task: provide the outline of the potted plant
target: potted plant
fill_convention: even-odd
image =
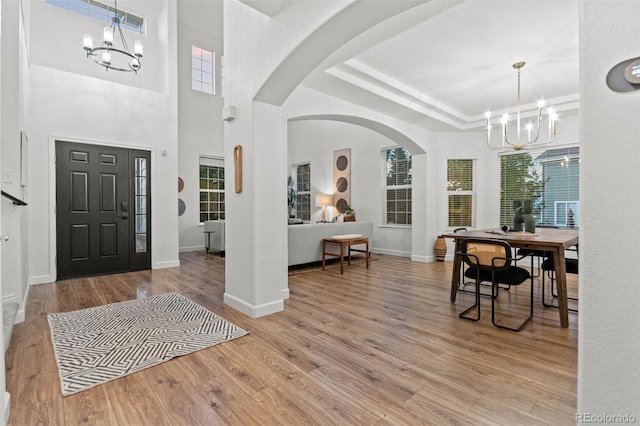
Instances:
[[[295,183],[291,175],[289,175],[287,180],[288,188],[287,192],[288,200],[288,211],[289,217],[294,217],[293,212],[296,206],[297,202],[297,192],[295,187]]]
[[[356,220],[355,212],[349,204],[348,203],[345,207],[344,216],[344,222],[348,222],[352,221],[355,222]]]

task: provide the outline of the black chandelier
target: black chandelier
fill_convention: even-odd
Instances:
[[[83,46],[87,56],[97,64],[104,67],[107,71],[110,69],[126,72],[137,72],[141,67],[141,59],[143,55],[143,46],[140,40],[134,41],[134,53],[130,53],[128,46],[120,25],[121,20],[118,15],[117,4],[117,0],[115,2],[114,15],[110,26],[104,28],[102,45],[93,48],[93,35],[85,33],[83,39]],[[116,34],[116,29],[120,39],[121,48],[114,47],[114,37]]]

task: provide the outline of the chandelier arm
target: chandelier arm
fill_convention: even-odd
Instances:
[[[502,122],[502,146],[496,146],[492,144],[491,125],[490,121],[491,113],[487,112],[485,115],[487,118],[487,124],[486,129],[487,133],[486,140],[487,148],[495,150],[505,150],[509,146],[516,150],[521,150],[531,145],[546,145],[550,144],[555,140],[556,128],[556,115],[548,107],[547,112],[549,119],[549,137],[546,142],[538,142],[540,135],[540,129],[542,121],[543,107],[544,103],[541,101],[538,106],[536,129],[532,138],[531,132],[532,128],[530,123],[526,125],[527,135],[525,139],[521,134],[522,130],[521,117],[521,69],[525,66],[525,62],[517,62],[511,66],[517,70],[517,92],[516,115],[516,124],[515,122],[516,132],[515,143],[509,139],[508,115],[504,114]]]
[[[95,63],[104,67],[108,69],[127,72],[136,72],[138,71],[132,68],[127,69],[119,67],[114,66],[110,64],[108,65],[102,62],[99,58],[99,52],[105,51],[116,52],[126,56],[132,59],[137,59],[136,56],[126,51],[117,48],[111,47],[100,46],[93,49],[87,52],[87,57],[94,61]]]

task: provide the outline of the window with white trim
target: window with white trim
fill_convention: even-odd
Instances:
[[[196,46],[192,46],[192,53],[191,57],[192,61],[192,89],[200,92],[211,94],[215,94],[214,83],[214,74],[215,56],[214,52]]]
[[[310,163],[294,165],[295,185],[297,193],[296,196],[295,217],[306,221],[310,221],[311,211],[311,204]]]
[[[447,185],[448,207],[448,227],[454,228],[459,227],[475,227],[476,209],[475,173],[474,160],[470,159],[447,159]]]
[[[115,13],[115,8],[93,0],[46,0],[46,3],[99,21],[104,23],[110,25]],[[132,14],[124,11],[118,8],[117,12],[120,19],[120,24],[122,28],[143,35],[145,34],[144,22],[144,18]]]
[[[412,172],[411,155],[408,151],[401,147],[383,150],[384,196],[384,210],[383,215],[385,224],[406,225],[411,225],[412,221]]]
[[[579,199],[579,168],[580,162],[579,147],[561,147],[503,154],[500,159],[501,165],[501,179],[500,220],[502,225],[512,226],[513,218],[513,202],[517,200],[529,199],[534,200],[534,215],[538,226],[578,227],[580,222]]]
[[[225,177],[224,160],[220,158],[200,156],[199,175],[200,207],[200,223],[204,222],[208,220],[225,220]]]

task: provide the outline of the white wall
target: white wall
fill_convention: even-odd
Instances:
[[[411,227],[389,226],[382,226],[383,215],[382,166],[381,149],[397,146],[394,142],[378,133],[364,127],[348,123],[324,120],[289,121],[288,130],[288,147],[290,164],[311,162],[311,212],[311,224],[321,219],[321,208],[315,206],[315,195],[322,193],[333,194],[333,154],[335,150],[351,148],[351,205],[356,212],[357,221],[373,221],[372,251],[379,253],[410,257],[412,248]],[[333,208],[327,208],[327,220],[339,214]]]
[[[636,279],[640,274],[640,264],[637,259],[640,248],[640,233],[636,226],[640,204],[640,195],[637,187],[640,177],[638,162],[640,155],[640,92],[618,93],[609,90],[605,83],[608,71],[618,63],[638,56],[640,52],[640,1],[581,1],[580,28],[581,163],[580,177],[581,201],[580,254],[580,290],[578,356],[578,412],[600,415],[633,415],[636,423],[640,418],[640,315],[640,295]],[[609,420],[598,423],[615,423]]]
[[[2,155],[1,172],[1,184],[2,190],[21,199],[26,199],[26,188],[21,185],[21,152],[20,131],[24,128],[25,116],[23,87],[25,79],[21,73],[24,67],[24,40],[21,26],[19,2],[7,2],[4,6],[2,17],[2,56],[4,60],[2,67],[2,116],[3,124],[0,135]],[[22,304],[26,292],[27,280],[24,266],[27,262],[26,257],[26,228],[24,224],[28,207],[18,206],[3,198],[2,221],[3,234],[8,236],[9,240],[3,243],[2,270],[2,302]],[[23,321],[24,310],[21,305],[17,322]]]
[[[180,1],[178,5],[178,92],[179,176],[184,180],[184,190],[177,195],[185,202],[186,208],[185,213],[179,217],[179,241],[180,251],[200,250],[204,248],[203,227],[199,221],[199,156],[203,155],[224,158],[224,129],[221,117],[223,102],[220,89],[220,78],[221,74],[220,61],[222,54],[222,2],[213,2],[207,5],[202,2]],[[215,52],[215,87],[217,92],[213,95],[191,90],[191,49],[193,45]]]
[[[146,46],[154,46],[156,50],[147,48],[142,69],[138,74],[107,72],[85,58],[79,43],[63,43],[53,52],[42,48],[51,36],[49,30],[55,25],[56,35],[65,40],[78,32],[86,24],[87,18],[38,2],[31,3],[32,29],[30,35],[32,46],[39,47],[30,51],[29,90],[27,104],[29,147],[29,247],[30,283],[55,281],[55,216],[54,212],[55,188],[54,139],[59,138],[79,142],[139,148],[152,151],[152,268],[178,266],[178,229],[177,206],[177,192],[178,145],[177,140],[177,70],[175,62],[166,59],[177,55],[176,29],[177,25],[176,3],[171,1],[133,2],[135,11],[149,20],[149,31],[145,40]],[[59,63],[59,55],[77,66],[72,73]],[[85,76],[85,62],[91,65]]]

